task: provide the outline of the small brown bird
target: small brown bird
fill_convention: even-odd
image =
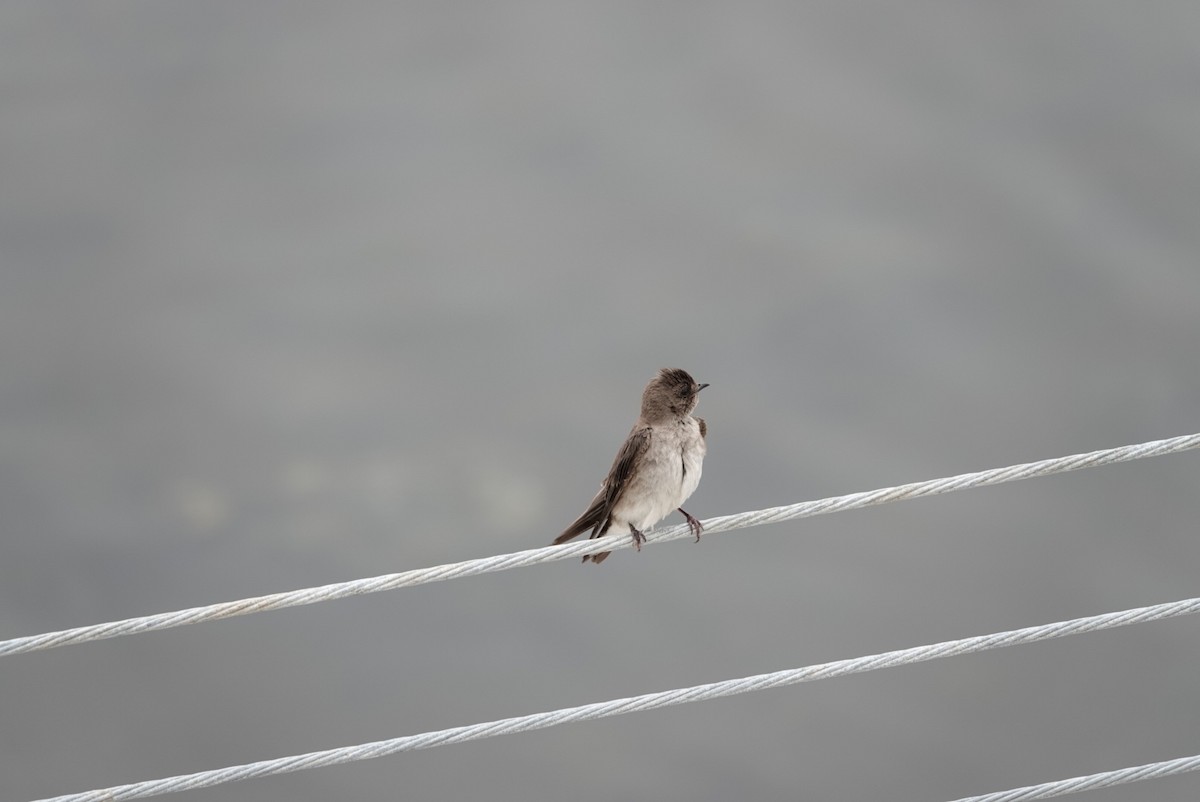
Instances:
[[[638,551],[645,540],[643,530],[652,527],[676,509],[684,515],[698,543],[702,529],[700,521],[682,509],[681,504],[695,491],[701,477],[703,459],[706,453],[706,422],[690,414],[696,405],[698,392],[709,385],[696,383],[685,370],[664,367],[643,390],[640,416],[616,457],[599,491],[585,512],[554,540],[553,544],[561,544],[590,529],[590,538],[602,537],[612,531],[630,533]],[[583,556],[583,562],[602,563],[610,551]]]

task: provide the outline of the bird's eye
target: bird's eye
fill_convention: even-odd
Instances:
[[[680,397],[687,397],[690,393],[690,388],[685,386],[680,388],[678,393]]]

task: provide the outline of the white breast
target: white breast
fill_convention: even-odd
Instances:
[[[681,494],[677,503],[672,506],[679,507],[698,487],[702,472],[702,464],[706,451],[706,445],[704,440],[700,435],[698,422],[693,418],[688,418],[684,430],[684,434],[681,440],[681,462],[682,466],[681,487]]]
[[[650,528],[669,515],[695,491],[701,478],[702,464],[706,449],[697,420],[689,417],[672,426],[654,428],[650,446],[644,456],[642,464],[613,512],[614,524],[622,528],[631,525],[641,531]]]

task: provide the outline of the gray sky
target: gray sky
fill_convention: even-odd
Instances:
[[[702,518],[1198,431],[1200,308],[1200,10],[1190,3],[243,4],[230,2],[69,4],[9,2],[0,14],[0,639],[542,546],[584,509],[634,418],[641,387],[659,366],[680,366],[707,383],[698,411],[710,424],[704,479],[687,509]],[[25,800],[409,734],[1196,596],[1199,456],[1192,453],[649,548],[585,567],[572,562],[6,659],[0,673],[0,799]],[[1196,753],[1200,621],[1182,620],[173,796],[187,802],[359,799],[948,799]],[[1195,800],[1194,775],[1081,796],[1088,802]]]

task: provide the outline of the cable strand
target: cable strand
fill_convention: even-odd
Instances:
[[[0,641],[0,657],[19,654],[275,610],[489,573],[632,547],[628,537],[607,537],[599,539],[539,548],[425,568],[133,618]],[[1200,433],[1166,439],[874,490],[708,519],[703,522],[706,534],[712,534],[961,490],[1200,448]],[[679,525],[647,534],[647,543],[660,543],[691,535],[688,525]]]
[[[1024,802],[1103,788],[1200,770],[1200,754],[1176,759],[1072,778],[956,800],[953,802]]]
[[[352,746],[320,751],[40,800],[36,802],[118,802],[315,768],[364,760],[406,752],[512,734],[688,703],[932,660],[1193,614],[1200,612],[1200,597],[1179,601],[865,656],[861,657],[573,707]],[[980,797],[971,802],[995,802],[1009,797]],[[1011,800],[1039,798],[1016,796]]]

